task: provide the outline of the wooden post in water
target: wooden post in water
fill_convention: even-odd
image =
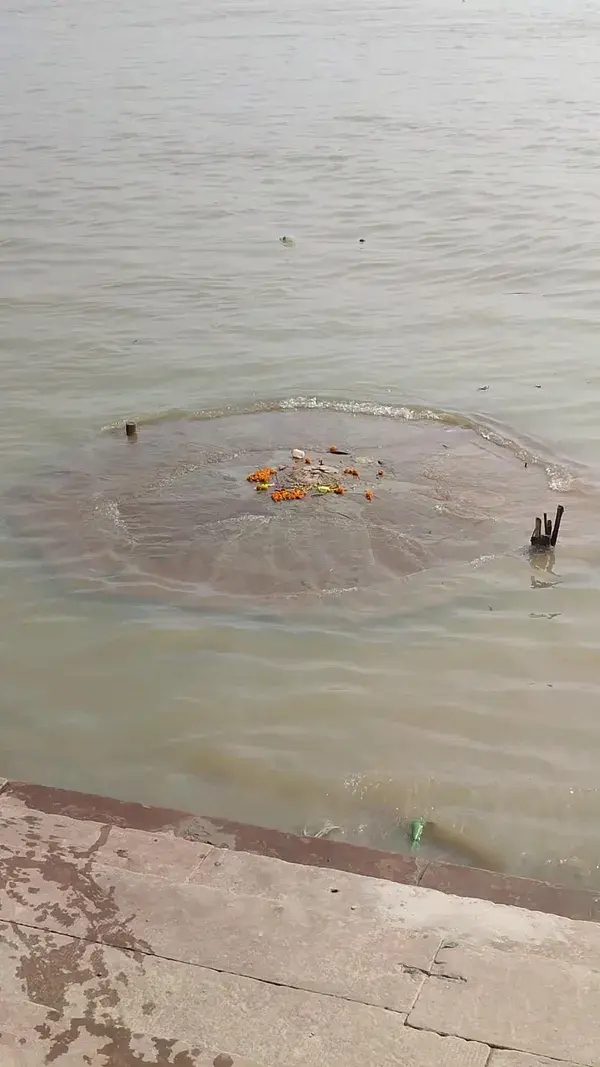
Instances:
[[[531,546],[534,551],[546,551],[555,546],[557,541],[560,525],[564,511],[563,505],[558,505],[554,524],[554,528],[551,520],[547,516],[544,512],[542,528],[542,519],[536,516],[534,529],[530,539]]]
[[[135,440],[137,437],[137,427],[135,421],[127,421],[125,424],[126,437],[130,440]]]
[[[553,531],[552,531],[551,535],[551,539],[550,543],[553,548],[556,544],[557,540],[561,522],[564,512],[564,508],[562,505],[558,505],[557,508]]]

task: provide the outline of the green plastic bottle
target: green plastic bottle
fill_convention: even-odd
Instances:
[[[424,829],[427,821],[423,818],[418,818],[411,821],[409,834],[411,843],[411,851],[417,849],[420,845]]]

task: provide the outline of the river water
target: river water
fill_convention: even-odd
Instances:
[[[122,417],[158,417],[170,411],[246,410],[279,402],[456,413],[501,432],[543,459],[551,474],[547,500],[532,501],[532,511],[553,507],[552,488],[574,489],[580,506],[564,522],[553,581],[535,582],[524,558],[509,554],[445,574],[443,607],[436,609],[435,579],[411,587],[395,625],[362,628],[316,619],[310,627],[77,596],[25,552],[13,530],[2,526],[0,545],[0,770],[5,775],[312,832],[333,821],[346,839],[403,849],[405,820],[423,814],[493,854],[500,869],[600,886],[599,556],[595,536],[600,490],[600,366],[597,353],[600,268],[597,117],[600,106],[600,12],[591,2],[548,0],[397,0],[256,0],[53,2],[7,0],[0,17],[1,196],[0,317],[0,491],[33,477],[43,461]]]

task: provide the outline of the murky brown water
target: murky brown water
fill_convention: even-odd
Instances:
[[[600,15],[590,3],[529,2],[319,3],[144,3],[47,5],[27,0],[0,15],[2,180],[0,492],[34,482],[43,466],[84,451],[100,427],[129,415],[152,419],[176,412],[325,405],[398,419],[453,412],[530,462],[535,480],[529,518],[567,493],[567,508],[553,574],[534,570],[516,549],[528,538],[530,518],[513,547],[418,572],[360,614],[329,603],[285,617],[268,607],[217,611],[72,588],[6,521],[0,540],[1,772],[16,776],[300,829],[333,821],[349,839],[405,847],[397,822],[424,813],[490,851],[505,869],[600,885],[598,501],[600,493],[599,372],[596,354],[600,236],[597,212],[595,123],[600,95],[597,73]],[[528,506],[519,487],[510,508],[503,485],[498,506],[518,525]]]

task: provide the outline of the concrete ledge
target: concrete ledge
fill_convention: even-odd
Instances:
[[[189,841],[196,841],[232,850],[253,853],[307,866],[331,868],[399,883],[434,889],[451,895],[481,899],[534,911],[554,914],[577,920],[600,921],[600,896],[592,891],[552,885],[534,880],[484,871],[462,866],[425,861],[415,857],[376,850],[327,839],[308,838],[270,829],[182,812],[49,787],[0,780],[0,797],[15,797],[32,810],[112,826],[146,831],[151,833],[166,832]]]

